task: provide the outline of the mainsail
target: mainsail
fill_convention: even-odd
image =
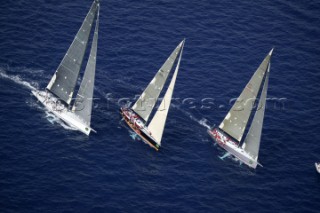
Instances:
[[[184,43],[184,39],[179,45],[181,48],[180,56],[179,57],[172,79],[164,97],[157,111],[148,126],[148,129],[152,132],[152,136],[155,138],[157,143],[161,144],[161,141],[164,129],[167,116],[171,102],[172,95],[173,93],[176,80],[180,64]]]
[[[75,102],[72,110],[89,126],[90,126],[92,107],[93,97],[94,86],[95,72],[96,67],[97,45],[98,38],[99,18],[99,8],[98,8],[95,28],[90,54],[86,67],[83,79],[81,83],[80,88],[77,94],[76,100]]]
[[[250,128],[242,146],[243,149],[256,160],[257,160],[259,152],[260,142],[264,116],[265,111],[266,99],[267,95],[268,83],[270,68],[270,62],[268,68],[263,88],[261,94],[258,107],[251,124]]]
[[[73,94],[76,83],[82,63],[84,55],[86,50],[89,37],[96,12],[98,8],[99,2],[98,0],[95,0],[92,5],[89,11],[73,41],[67,52],[56,71],[51,80],[47,86],[47,89],[57,96],[63,101],[69,105],[72,99]]]
[[[220,130],[221,129],[240,142],[242,138],[250,116],[256,98],[259,90],[261,87],[262,81],[266,72],[270,59],[273,50],[271,50],[260,65],[244,89],[235,103],[219,126]]]
[[[176,59],[181,48],[182,44],[179,44],[166,61],[162,66],[155,76],[141,95],[132,108],[145,122],[147,122],[151,113],[162,90],[168,76],[171,70]]]

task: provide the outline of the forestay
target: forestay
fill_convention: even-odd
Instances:
[[[96,64],[97,48],[98,37],[99,19],[99,8],[98,8],[95,28],[90,54],[86,67],[83,79],[81,83],[80,88],[77,94],[76,100],[72,109],[89,127],[90,125],[92,109],[93,95]]]
[[[164,97],[157,111],[148,126],[148,129],[152,132],[152,136],[156,139],[156,142],[160,145],[166,121],[166,120],[170,106],[176,80],[179,69],[184,44],[183,40],[179,45],[180,48],[181,46],[181,50],[179,58],[172,79]]]
[[[256,160],[257,160],[258,157],[261,138],[264,116],[266,104],[267,91],[268,87],[269,74],[270,70],[270,64],[269,62],[268,71],[265,80],[263,88],[261,94],[258,107],[256,111],[249,130],[247,135],[242,146],[243,149]]]
[[[176,48],[165,62],[152,80],[147,87],[133,106],[132,109],[146,122],[147,122],[151,113],[162,90],[168,76],[171,70],[176,59],[181,48],[181,45],[178,45]]]
[[[246,127],[255,101],[257,96],[257,94],[260,88],[269,63],[272,51],[268,54],[265,58],[256,71],[244,89],[235,103],[219,126],[220,130],[221,129],[240,142],[244,133]]]
[[[93,3],[87,15],[66,54],[61,62],[52,78],[47,86],[47,89],[57,96],[63,101],[69,105],[72,99],[74,90],[81,66],[83,59],[87,46],[88,41],[94,19],[98,6],[98,2],[97,0],[93,2]]]

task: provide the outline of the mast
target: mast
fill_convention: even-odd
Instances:
[[[185,40],[184,40],[178,45],[181,46],[181,50],[179,58],[172,79],[163,99],[157,111],[151,121],[148,127],[151,133],[152,131],[152,135],[156,140],[156,142],[160,145],[166,121],[166,120],[170,106],[176,80],[179,69],[181,59]]]
[[[263,88],[261,94],[258,107],[251,124],[250,128],[242,146],[243,149],[248,153],[256,160],[258,159],[259,150],[262,130],[264,117],[266,102],[267,93],[269,76],[270,68],[270,62],[268,68]]]
[[[240,95],[235,103],[219,126],[220,130],[221,129],[237,140],[239,142],[241,141],[254,105],[255,100],[257,96],[258,92],[261,87],[262,81],[265,75],[270,59],[273,49],[272,49],[260,65],[244,89]]]
[[[94,19],[98,5],[98,0],[95,0],[92,5],[78,32],[75,37],[72,43],[52,78],[46,88],[51,92],[57,96],[63,101],[69,105],[72,99],[74,90],[79,73],[87,46],[88,41]]]
[[[146,122],[148,121],[149,117],[162,90],[168,76],[171,70],[176,59],[181,48],[182,43],[180,43],[165,62],[156,74],[152,80],[144,91],[139,98],[135,103],[131,109],[133,110]]]
[[[99,17],[99,12],[100,6],[98,3],[97,7],[98,7],[96,20],[96,24],[89,58],[86,67],[84,74],[83,80],[82,80],[79,91],[78,91],[75,103],[74,103],[72,111],[74,111],[89,127],[90,125],[92,109],[93,95],[94,88],[95,72],[96,67],[97,45],[98,39]]]

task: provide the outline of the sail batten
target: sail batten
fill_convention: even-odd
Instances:
[[[176,80],[180,65],[183,50],[184,40],[181,44],[181,49],[178,61],[172,78],[168,88],[160,105],[157,111],[148,126],[148,128],[152,134],[158,144],[160,145],[166,121],[166,120],[170,106]]]
[[[88,13],[75,37],[67,52],[61,62],[52,78],[48,84],[47,89],[58,97],[63,101],[69,105],[71,101],[79,74],[82,63],[87,46],[89,37],[96,12],[98,8],[98,1],[94,1]]]
[[[95,72],[96,67],[97,45],[98,40],[99,18],[99,4],[98,7],[96,20],[96,24],[92,43],[89,57],[84,74],[79,90],[77,94],[76,100],[74,104],[73,109],[74,113],[78,115],[88,126],[90,126],[92,109],[93,97],[94,88]]]
[[[219,126],[220,130],[221,129],[235,139],[240,142],[242,138],[252,111],[258,92],[259,91],[269,63],[272,51],[265,57],[265,58],[256,71],[240,95],[224,119]]]
[[[182,41],[171,54],[167,59],[160,69],[158,71],[152,80],[144,91],[139,98],[135,103],[131,109],[137,113],[145,122],[147,122],[152,111],[161,92],[169,74],[177,57],[182,45]]]
[[[268,86],[270,67],[270,62],[268,68],[268,69],[263,87],[257,110],[252,121],[250,128],[243,143],[242,148],[250,155],[256,160],[257,160],[259,152],[261,138],[264,116],[266,105],[266,101]]]

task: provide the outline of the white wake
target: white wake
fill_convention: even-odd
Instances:
[[[215,123],[213,126],[210,126],[207,122],[209,121],[205,118],[201,118],[201,119],[196,118],[193,114],[188,111],[181,109],[180,107],[173,104],[171,105],[180,111],[185,115],[191,119],[191,120],[196,122],[202,126],[208,128],[206,129],[211,129],[215,127]]]
[[[72,130],[76,131],[78,129],[73,127],[72,127],[66,124],[60,119],[50,112],[46,110],[46,112],[45,110],[47,120],[52,124],[56,124],[54,123],[60,124],[63,128],[68,130]]]
[[[25,87],[31,90],[37,90],[38,86],[38,84],[34,82],[30,83],[24,80],[18,75],[9,75],[5,73],[1,68],[0,71],[0,76],[3,78],[11,80],[16,83]]]
[[[53,114],[48,111],[44,106],[40,105],[39,101],[34,101],[34,98],[30,99],[32,100],[27,100],[26,102],[29,107],[32,108],[40,109],[45,111],[47,120],[52,124],[58,123],[59,124],[65,129],[70,130],[77,130],[77,129],[66,124],[60,119]],[[17,84],[22,86],[30,90],[39,91],[38,88],[38,83],[34,82],[29,83],[29,82],[23,79],[18,75],[8,75],[4,70],[0,68],[0,77],[6,79],[10,80],[16,83]]]

